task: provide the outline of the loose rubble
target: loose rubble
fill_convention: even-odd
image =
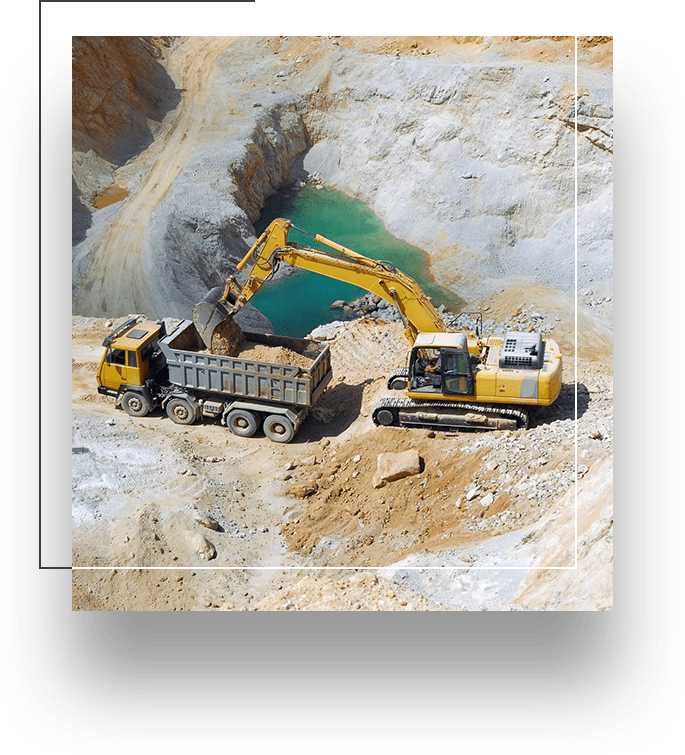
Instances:
[[[345,323],[328,336],[335,378],[321,401],[325,417],[308,417],[297,443],[276,447],[263,437],[238,438],[215,422],[179,428],[161,414],[132,419],[94,391],[93,373],[108,326],[105,321],[74,317],[73,357],[74,607],[80,610],[310,610],[315,607],[342,610],[513,610],[585,606],[585,610],[610,610],[612,408],[613,388],[610,364],[578,360],[578,387],[566,382],[555,406],[537,412],[529,430],[450,433],[374,427],[369,412],[386,390],[387,371],[402,363],[405,343],[401,325],[364,318]],[[581,584],[566,583],[564,596],[554,599],[554,574],[530,569],[545,553],[548,565],[565,565],[575,556],[573,527],[577,484],[579,499],[596,520],[581,519],[578,542],[592,567]],[[400,477],[382,472],[386,460],[412,459]],[[80,566],[140,567],[101,579],[102,574]],[[173,568],[166,580],[144,568],[149,565]],[[495,566],[515,566],[518,571],[492,575]],[[254,572],[240,567],[269,567],[257,581]],[[232,571],[212,570],[190,571],[201,566],[231,567]],[[496,598],[488,602],[486,584],[497,586]]]

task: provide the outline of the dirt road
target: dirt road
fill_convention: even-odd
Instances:
[[[149,219],[156,206],[163,200],[184,168],[203,126],[207,97],[212,77],[212,69],[217,60],[234,41],[235,37],[192,37],[172,52],[168,71],[184,92],[178,109],[169,114],[162,131],[146,151],[137,156],[131,164],[125,166],[127,174],[146,172],[142,186],[128,197],[95,248],[86,276],[78,282],[79,288],[76,310],[104,316],[118,316],[131,312],[144,313],[151,317],[164,316],[156,311],[150,292],[156,282],[147,280],[145,259],[149,256],[147,233]]]

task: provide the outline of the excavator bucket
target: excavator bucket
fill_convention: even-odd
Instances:
[[[231,307],[233,302],[224,299],[225,289],[222,285],[210,290],[206,296],[195,307],[193,313],[193,322],[200,336],[208,349],[212,346],[212,336],[217,326],[232,315],[227,307]]]

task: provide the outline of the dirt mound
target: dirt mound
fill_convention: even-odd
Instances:
[[[284,365],[289,365],[307,368],[311,366],[312,359],[305,354],[301,354],[285,347],[275,346],[270,346],[246,341],[237,354],[240,358],[258,361],[269,362]]]

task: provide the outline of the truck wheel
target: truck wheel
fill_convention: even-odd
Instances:
[[[264,432],[267,437],[274,442],[287,443],[294,437],[295,432],[292,424],[288,418],[282,415],[270,415],[265,418],[263,425]]]
[[[177,397],[171,399],[166,406],[166,412],[170,419],[176,423],[186,425],[193,424],[197,418],[197,409],[191,402],[184,398]]]
[[[141,417],[147,415],[151,408],[151,407],[147,399],[141,394],[131,391],[126,391],[121,400],[121,406],[128,415],[137,417]]]
[[[254,435],[258,427],[257,419],[253,413],[245,410],[236,409],[229,412],[226,418],[226,424],[232,433],[242,437],[250,437]]]

